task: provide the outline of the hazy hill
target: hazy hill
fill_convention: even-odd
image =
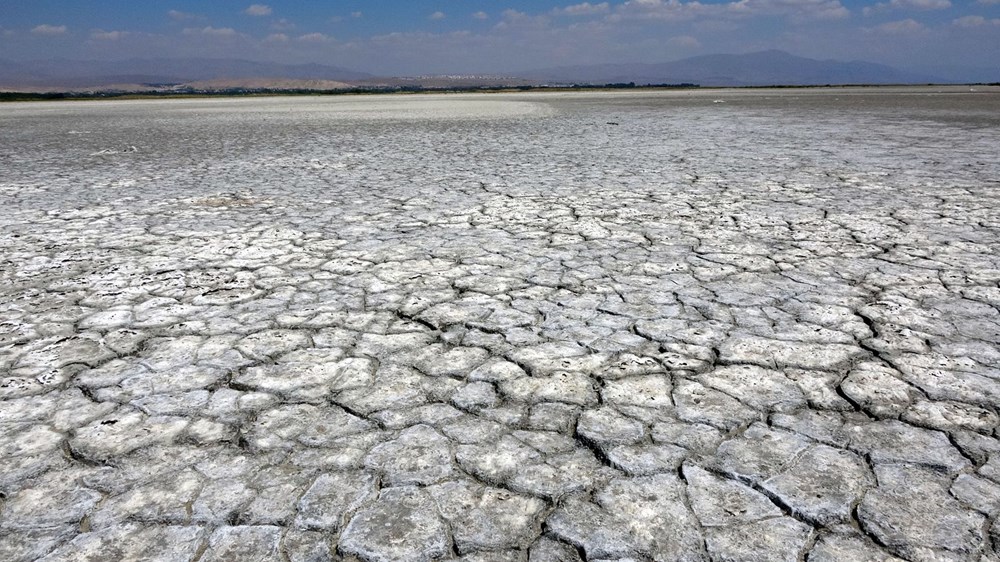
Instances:
[[[293,65],[232,59],[133,59],[112,62],[63,60],[59,59],[19,62],[0,60],[0,89],[43,91],[118,89],[141,90],[151,85],[192,84],[226,87],[292,88],[303,84],[305,89],[327,89],[360,85],[445,87],[510,86],[538,84],[605,84],[609,83],[664,84],[694,83],[704,86],[731,86],[942,83],[976,81],[965,74],[908,72],[884,65],[861,61],[818,60],[795,56],[781,51],[772,50],[740,55],[706,55],[658,64],[609,64],[570,66],[536,70],[505,77],[486,75],[441,76],[412,78],[374,77],[370,74],[328,65],[314,64]]]
[[[1000,64],[992,67],[982,66],[950,65],[936,65],[927,67],[926,72],[935,76],[938,76],[945,80],[960,83],[975,83],[980,82],[995,83],[1000,82]]]
[[[831,60],[817,60],[795,56],[782,51],[770,50],[742,55],[705,55],[660,64],[606,64],[560,67],[531,71],[521,74],[529,78],[567,83],[592,83],[596,84],[628,82],[639,84],[682,83],[695,83],[705,86],[819,85],[832,84],[893,84],[939,82],[935,77],[902,71],[885,65],[861,61],[846,62]]]
[[[109,84],[158,84],[237,79],[314,80],[345,82],[370,78],[369,74],[338,67],[316,64],[289,65],[274,63],[265,63],[234,59],[193,59],[132,59],[121,61],[82,61],[59,59],[43,60],[18,63],[0,60],[0,86],[15,87],[33,86],[46,87],[96,87]]]
[[[316,91],[350,89],[354,84],[340,81],[313,79],[251,79],[224,79],[193,81],[185,83],[186,86],[196,90],[266,89],[283,90],[312,90]]]

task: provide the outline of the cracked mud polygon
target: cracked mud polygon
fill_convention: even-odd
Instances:
[[[571,561],[624,560],[996,561],[1000,532],[1000,420],[1000,93],[969,87],[227,99],[4,104],[0,117],[0,560]]]

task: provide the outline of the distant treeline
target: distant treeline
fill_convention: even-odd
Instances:
[[[0,101],[75,100],[97,99],[198,97],[209,96],[244,96],[299,95],[308,96],[406,93],[455,93],[587,89],[623,89],[636,88],[683,89],[700,88],[698,84],[689,83],[673,84],[654,84],[638,86],[634,82],[626,83],[553,85],[481,86],[444,86],[436,87],[415,85],[411,86],[359,87],[332,90],[265,88],[196,89],[188,88],[165,90],[68,92],[47,92],[41,93],[19,92],[0,92]]]

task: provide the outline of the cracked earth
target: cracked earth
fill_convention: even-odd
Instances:
[[[200,100],[0,105],[0,560],[571,561],[759,560],[764,561],[1000,561],[1000,419],[1000,92],[959,90],[823,90]]]

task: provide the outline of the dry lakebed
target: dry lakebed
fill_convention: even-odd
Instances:
[[[52,102],[0,104],[0,561],[465,561],[474,562],[687,561],[1000,561],[1000,88],[946,87],[579,92]]]

